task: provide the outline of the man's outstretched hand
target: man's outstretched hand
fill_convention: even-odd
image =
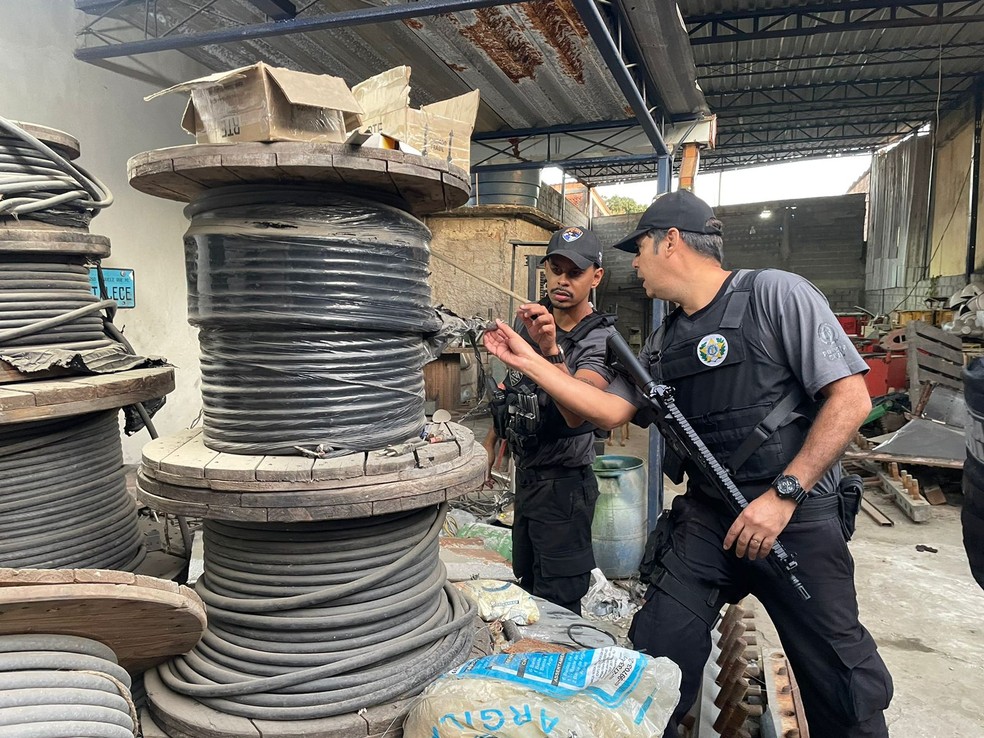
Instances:
[[[511,368],[523,372],[531,361],[538,356],[527,341],[501,320],[496,319],[496,330],[484,332],[483,339],[484,346],[505,364]]]

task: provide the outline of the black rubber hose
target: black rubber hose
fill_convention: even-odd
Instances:
[[[114,343],[104,332],[102,317],[99,312],[106,304],[91,292],[88,271],[82,260],[61,258],[57,261],[37,256],[8,255],[0,265],[0,350],[16,351],[55,348],[78,350],[101,348]]]
[[[442,507],[355,520],[283,525],[205,521],[205,573],[195,587],[206,603],[209,625],[202,641],[192,652],[158,668],[166,686],[227,714],[265,720],[303,720],[342,714],[417,693],[436,676],[466,659],[473,640],[474,609],[447,580],[438,556],[438,537],[447,509]]]
[[[0,426],[0,566],[31,568],[95,568],[132,570],[144,559],[145,551],[137,523],[136,504],[126,488],[117,410],[64,419]]]
[[[357,450],[379,449],[417,435],[425,422],[423,368],[426,353],[420,335],[372,333],[354,331],[296,330],[288,332],[205,329],[200,331],[204,443],[213,450],[244,454],[297,454],[297,447]]]
[[[9,636],[0,636],[0,738],[133,738],[137,731],[136,712],[130,694],[130,676],[118,665],[114,652],[102,643],[81,637],[42,635]]]
[[[86,227],[94,215],[112,203],[113,197],[106,186],[80,166],[74,164],[22,129],[0,116],[0,217],[7,216],[37,220],[56,225],[79,227]]]

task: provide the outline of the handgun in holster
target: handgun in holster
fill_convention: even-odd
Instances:
[[[855,531],[856,519],[861,507],[864,486],[861,478],[858,474],[845,475],[840,481],[838,488],[841,527],[846,541],[850,541]]]

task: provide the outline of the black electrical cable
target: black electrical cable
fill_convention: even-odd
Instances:
[[[104,303],[92,293],[87,269],[81,260],[39,256],[8,255],[0,265],[0,351],[18,351],[54,348],[80,350],[103,348],[114,343],[104,332],[102,316],[98,313]],[[88,310],[72,319],[71,314]]]
[[[72,163],[18,126],[0,116],[0,217],[9,216],[36,220],[55,225],[74,227],[86,227],[94,215],[113,202],[112,194],[104,184],[81,167]]]
[[[296,454],[298,448],[369,449],[398,443],[418,434],[425,421],[423,405],[424,387],[422,370],[426,354],[421,336],[412,334],[365,333],[356,331],[294,330],[288,333],[271,331],[240,331],[216,329],[200,331],[204,441],[213,450],[243,454]]]
[[[119,666],[114,652],[102,643],[81,637],[45,635],[0,635],[0,738],[133,738],[137,731],[137,717],[129,690],[131,682],[127,671]]]
[[[205,444],[214,450],[253,455],[378,449],[418,435],[424,424],[424,390],[421,370],[428,357],[422,336],[437,330],[441,323],[430,304],[428,228],[408,213],[393,206],[348,195],[301,188],[240,186],[207,191],[185,210],[192,222],[185,239],[190,322],[200,327]]]
[[[362,519],[280,525],[205,521],[205,573],[195,587],[207,605],[208,629],[195,650],[158,668],[167,687],[227,714],[265,720],[303,720],[343,714],[417,693],[438,675],[464,660],[471,649],[475,609],[449,584],[438,556],[438,535],[447,510],[445,506]]]
[[[114,410],[70,418],[0,426],[0,566],[30,568],[94,568],[133,570],[146,556],[142,538],[137,523],[136,506],[126,487],[118,425],[118,412]]]

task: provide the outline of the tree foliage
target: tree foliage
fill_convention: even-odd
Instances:
[[[638,202],[632,198],[618,195],[614,195],[603,199],[610,213],[614,215],[620,214],[635,213],[643,212],[647,206]]]

